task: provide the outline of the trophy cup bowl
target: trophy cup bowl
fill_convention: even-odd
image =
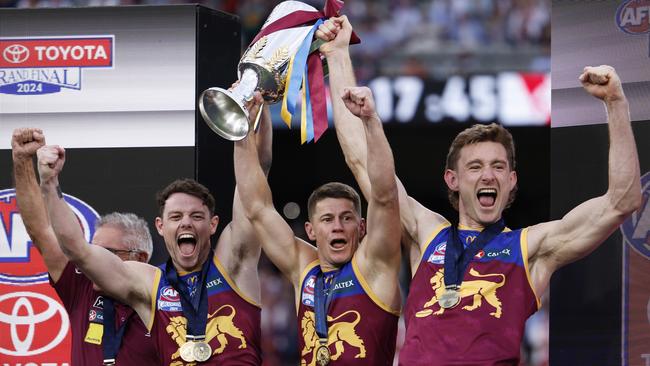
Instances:
[[[248,113],[244,107],[233,98],[232,94],[227,90],[216,87],[205,90],[201,95],[199,104],[200,112],[210,129],[222,137],[228,140],[235,141],[242,139],[247,135],[249,127],[248,120]]]
[[[266,102],[274,104],[283,98],[287,69],[291,56],[295,54],[312,27],[308,26],[301,26],[277,31],[264,36],[249,46],[238,64],[238,84],[229,90],[213,87],[203,91],[199,99],[199,107],[201,115],[210,128],[220,136],[228,140],[235,141],[243,139],[249,132],[249,114],[245,107],[245,103],[251,100],[255,91],[259,91]],[[262,29],[282,17],[294,11],[317,11],[314,7],[298,1],[285,1],[276,6],[263,26]]]

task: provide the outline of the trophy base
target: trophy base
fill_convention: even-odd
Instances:
[[[201,115],[211,130],[227,140],[236,141],[243,139],[248,134],[249,128],[248,112],[241,104],[237,102],[232,93],[225,89],[214,87],[203,91],[199,99],[199,107]]]

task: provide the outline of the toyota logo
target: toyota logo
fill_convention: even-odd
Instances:
[[[0,323],[9,324],[11,340],[13,344],[14,350],[6,349],[0,347],[0,353],[12,356],[30,356],[40,354],[49,351],[58,345],[65,337],[69,328],[69,322],[68,317],[63,307],[53,299],[45,295],[37,293],[24,291],[26,292],[14,292],[6,294],[0,296],[0,305],[5,301],[15,298],[19,298],[14,303],[10,314],[0,312]],[[61,319],[61,323],[58,334],[48,343],[35,349],[32,349],[36,325],[44,322],[54,317],[57,316]],[[33,303],[44,302],[47,307],[44,311],[35,314]],[[19,335],[18,328],[27,326],[26,335],[23,330]],[[21,338],[20,334],[25,336]]]
[[[29,56],[29,52],[28,48],[22,45],[18,44],[14,44],[5,48],[3,52],[3,56],[6,61],[10,63],[17,64],[21,63],[27,60]]]

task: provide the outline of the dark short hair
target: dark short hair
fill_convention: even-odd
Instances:
[[[353,202],[354,208],[358,215],[361,216],[361,202],[359,194],[351,186],[338,182],[330,182],[319,187],[313,191],[308,200],[308,218],[310,221],[314,213],[317,203],[322,200],[328,198],[340,198],[347,199]]]
[[[211,215],[214,215],[215,205],[215,199],[207,188],[203,185],[192,179],[186,178],[178,179],[172,182],[162,190],[158,192],[156,197],[159,210],[159,215],[162,217],[166,201],[173,193],[184,193],[199,198],[208,208]]]
[[[515,151],[515,147],[513,138],[509,131],[499,124],[493,123],[488,125],[476,124],[464,130],[457,135],[450,147],[447,156],[445,169],[456,170],[458,161],[460,157],[460,151],[465,146],[481,142],[497,142],[504,146],[507,154],[508,164],[511,171],[515,170],[516,166]],[[448,198],[453,207],[458,210],[459,193],[448,189]],[[506,208],[509,207],[514,200],[517,187],[516,185],[511,192]]]

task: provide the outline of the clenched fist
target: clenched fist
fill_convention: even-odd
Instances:
[[[65,150],[61,147],[57,145],[46,145],[38,149],[37,153],[38,161],[38,169],[41,183],[45,182],[57,177],[62,169],[65,162]]]
[[[18,128],[13,131],[11,144],[12,146],[12,154],[14,160],[31,160],[39,148],[45,145],[45,138],[41,129],[33,128]]]
[[[614,68],[607,65],[603,65],[595,67],[588,66],[584,68],[583,72],[579,77],[583,87],[587,92],[595,97],[607,102],[619,100],[624,100],[625,96],[622,87],[621,82]]]
[[[316,38],[317,38],[327,42],[320,46],[319,51],[326,56],[337,50],[345,49],[348,47],[352,31],[352,27],[346,16],[344,14],[343,16],[330,18],[320,25],[318,29],[315,33]]]
[[[379,118],[376,112],[374,99],[370,89],[366,87],[350,87],[344,89],[342,98],[346,106],[351,113],[365,121],[370,118]]]

